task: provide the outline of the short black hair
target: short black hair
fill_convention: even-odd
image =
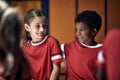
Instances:
[[[81,22],[85,23],[87,26],[88,27],[91,29],[92,29],[96,28],[98,32],[101,26],[102,20],[101,21],[101,16],[95,11],[90,10],[86,10],[82,12],[77,15],[75,19],[75,24]]]

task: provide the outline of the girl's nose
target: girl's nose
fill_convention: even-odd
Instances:
[[[39,29],[39,31],[44,31],[44,28],[41,26]]]
[[[40,24],[39,32],[40,31],[44,31],[44,28],[42,24]]]

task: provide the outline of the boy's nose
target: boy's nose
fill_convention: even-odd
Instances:
[[[75,33],[80,35],[81,33],[81,31],[75,31],[77,32]]]

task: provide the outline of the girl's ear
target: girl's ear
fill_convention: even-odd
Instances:
[[[29,25],[25,23],[24,26],[26,31],[29,31],[30,30],[30,26]]]
[[[97,29],[95,27],[92,32],[92,35],[95,36],[96,36],[97,32]]]

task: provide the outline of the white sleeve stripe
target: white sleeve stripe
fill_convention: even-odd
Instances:
[[[61,59],[63,57],[60,55],[56,55],[52,57],[51,56],[51,60]]]
[[[105,63],[105,60],[103,55],[103,51],[102,50],[100,51],[99,52],[97,56],[97,58],[98,62],[103,63]]]
[[[62,44],[61,46],[62,54],[63,58],[65,58],[65,53],[64,48],[65,44]]]

